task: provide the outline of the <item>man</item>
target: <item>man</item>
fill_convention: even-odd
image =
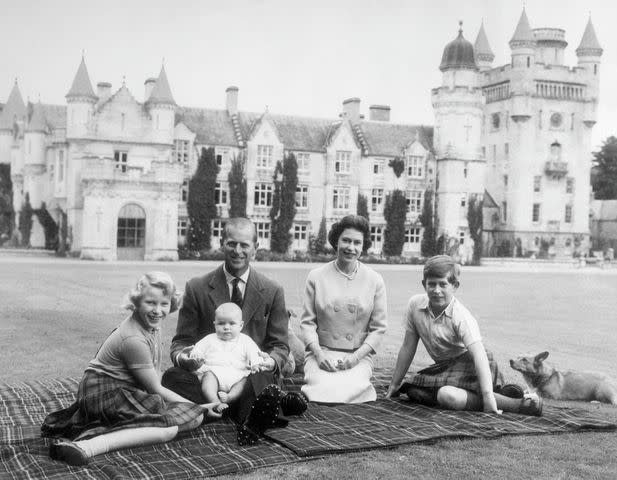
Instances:
[[[242,332],[252,338],[262,351],[263,362],[260,371],[249,376],[239,401],[229,407],[229,416],[241,427],[249,422],[254,426],[260,419],[248,418],[257,397],[271,384],[279,383],[281,371],[289,357],[288,336],[288,313],[285,306],[283,287],[249,267],[258,246],[255,225],[247,218],[233,218],[228,220],[224,228],[221,246],[225,257],[224,264],[206,275],[189,280],[185,288],[183,304],[179,313],[177,329],[171,345],[171,358],[174,366],[163,374],[162,384],[196,403],[207,403],[202,394],[200,382],[193,372],[201,365],[189,356],[195,343],[208,334],[214,333],[214,312],[220,304],[232,301],[241,307],[244,326]],[[307,408],[301,397],[284,403],[291,404],[298,408],[283,408],[283,414],[288,415],[301,413]]]

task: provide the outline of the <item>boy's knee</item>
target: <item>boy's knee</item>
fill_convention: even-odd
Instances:
[[[437,401],[439,405],[452,410],[463,410],[466,408],[467,400],[467,394],[465,390],[451,386],[444,386],[439,389],[437,393]]]

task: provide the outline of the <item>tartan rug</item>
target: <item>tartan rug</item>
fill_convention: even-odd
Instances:
[[[473,412],[454,412],[425,407],[406,402],[381,399],[367,404],[330,406],[310,404],[308,411],[301,417],[292,417],[289,427],[267,431],[267,438],[252,446],[242,447],[237,446],[235,428],[230,421],[213,422],[181,436],[169,443],[120,451],[94,457],[86,467],[72,467],[48,458],[49,439],[40,438],[40,426],[46,415],[73,402],[79,379],[71,378],[0,385],[0,478],[15,479],[47,478],[52,479],[111,479],[126,478],[187,479],[233,473],[266,466],[289,463],[327,454],[354,451],[455,437],[492,438],[508,435],[555,433],[588,430],[615,430],[617,425],[596,414],[583,410],[545,406],[544,417],[531,417],[509,414],[499,416]],[[379,398],[385,395],[389,371],[375,371],[375,382]],[[303,383],[300,376],[285,381],[285,390],[297,391]]]

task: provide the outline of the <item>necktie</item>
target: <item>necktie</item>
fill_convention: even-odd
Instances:
[[[232,281],[233,289],[232,288],[231,302],[235,303],[238,307],[242,308],[243,298],[238,283],[239,285],[240,279],[235,277]]]

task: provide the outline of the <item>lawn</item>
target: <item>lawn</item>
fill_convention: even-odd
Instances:
[[[123,297],[141,273],[150,269],[168,270],[181,288],[190,277],[209,271],[218,264],[206,262],[159,263],[105,263],[45,258],[0,257],[0,296],[4,308],[0,323],[0,369],[3,382],[81,375],[85,366],[107,334],[124,316]],[[549,360],[563,369],[604,371],[614,376],[617,354],[617,270],[582,269],[568,270],[511,271],[507,269],[466,267],[463,271],[461,287],[457,295],[478,319],[487,347],[493,351],[508,381],[522,382],[520,375],[509,368],[507,360],[520,353],[550,351]],[[331,456],[313,461],[250,472],[241,477],[249,479],[282,477],[301,478],[459,478],[463,477],[512,478],[617,478],[617,433],[583,433],[565,435],[512,437],[493,440],[449,440],[430,445],[415,445],[377,451]],[[404,330],[402,316],[408,297],[421,291],[421,268],[416,266],[375,266],[386,281],[390,321],[386,338],[376,364],[383,366],[393,366]],[[255,266],[285,286],[287,306],[299,314],[304,281],[311,264],[264,264]],[[617,407],[570,402],[570,406],[598,410],[607,417],[617,420]],[[177,317],[175,313],[164,328],[164,349],[168,349]],[[428,356],[420,349],[416,364],[422,366],[428,363]],[[298,317],[292,324],[297,329]]]

